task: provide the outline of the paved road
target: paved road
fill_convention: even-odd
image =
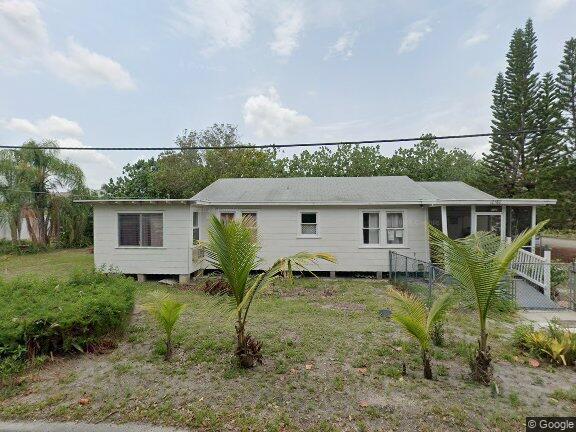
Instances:
[[[542,237],[541,239],[541,243],[544,247],[544,245],[551,247],[566,248],[572,248],[576,249],[576,240],[572,239],[566,239],[547,237]]]
[[[0,431],[3,432],[186,432],[182,429],[177,429],[165,427],[156,427],[144,424],[126,424],[122,425],[106,424],[68,423],[62,423],[42,422],[0,422]]]

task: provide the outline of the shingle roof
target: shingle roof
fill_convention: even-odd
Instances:
[[[269,203],[316,203],[320,204],[335,203],[376,203],[433,202],[443,199],[496,199],[487,194],[461,182],[416,182],[406,176],[381,176],[377,177],[316,177],[294,178],[241,178],[219,179],[194,196],[192,200],[214,203],[238,203],[242,204]]]
[[[439,200],[460,200],[465,199],[492,200],[496,200],[497,198],[489,194],[460,181],[436,181],[432,182],[418,182],[418,184],[425,188]]]

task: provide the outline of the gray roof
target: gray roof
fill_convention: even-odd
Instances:
[[[377,176],[373,177],[313,177],[291,178],[239,178],[219,179],[195,195],[192,200],[209,203],[234,203],[245,204],[268,203],[316,203],[320,204],[339,203],[416,203],[421,202],[428,203],[444,200],[472,199],[493,200],[492,196],[461,182],[416,182],[406,176]]]
[[[464,199],[475,200],[496,200],[497,198],[489,194],[460,181],[435,181],[433,182],[417,182],[419,184],[440,200],[460,200]]]

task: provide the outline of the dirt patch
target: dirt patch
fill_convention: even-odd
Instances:
[[[362,311],[366,311],[366,306],[362,304],[352,303],[327,303],[323,304],[318,304],[319,307],[326,309],[338,310],[343,311],[349,312]]]

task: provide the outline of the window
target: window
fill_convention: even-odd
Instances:
[[[491,232],[497,235],[501,235],[501,215],[497,214],[493,215],[477,215],[477,232],[482,231]]]
[[[199,213],[195,211],[192,215],[192,224],[193,240],[193,244],[197,244],[198,243],[200,238],[199,219]]]
[[[317,213],[313,212],[301,212],[300,215],[300,236],[307,237],[318,237],[318,220]]]
[[[387,233],[386,242],[388,244],[402,245],[404,242],[404,237],[403,212],[387,212],[386,215],[387,220],[386,233]]]
[[[119,246],[152,247],[163,247],[163,213],[130,213],[128,214],[118,214]]]
[[[234,220],[235,216],[235,212],[221,212],[220,214],[220,218],[221,222],[226,222]]]
[[[363,237],[363,244],[368,245],[378,245],[380,242],[380,216],[379,212],[364,212],[362,215],[363,225],[362,223]]]
[[[257,213],[253,212],[242,212],[241,214],[243,219],[247,225],[251,230],[253,235],[253,240],[256,241],[257,237]]]

